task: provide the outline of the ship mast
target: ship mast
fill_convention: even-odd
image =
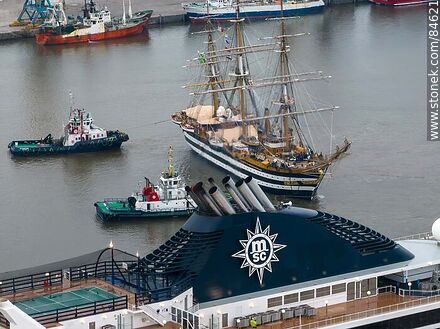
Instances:
[[[244,43],[243,36],[241,28],[241,23],[243,20],[240,16],[239,0],[236,0],[236,19],[231,21],[235,23],[236,45],[237,49],[236,56],[236,66],[235,71],[233,74],[236,78],[237,83],[235,84],[239,86],[239,109],[241,116],[243,120],[247,118],[246,107],[245,88],[246,84],[245,77],[247,76],[248,72],[245,71],[244,56]],[[248,129],[247,125],[244,121],[242,124],[242,135],[245,140],[248,135]]]
[[[211,56],[208,60],[208,70],[209,84],[211,88],[214,92],[212,93],[213,115],[215,116],[217,110],[219,106],[219,100],[218,93],[215,91],[216,89],[218,75],[215,64],[216,61],[215,56]],[[207,14],[208,20],[207,18],[208,40],[208,45],[207,49],[209,54],[215,54],[216,51],[212,34],[213,28],[211,20],[209,16],[209,1],[207,0]]]
[[[174,172],[173,157],[173,150],[171,146],[169,147],[168,156],[168,177],[170,178],[174,176]]]
[[[281,42],[280,49],[281,75],[285,83],[282,86],[282,96],[280,100],[281,105],[280,112],[285,115],[283,117],[283,139],[285,143],[285,148],[287,151],[290,150],[291,144],[291,138],[289,126],[288,122],[289,118],[289,115],[287,115],[290,111],[290,103],[293,103],[289,98],[287,87],[286,77],[290,74],[289,70],[288,65],[287,53],[288,49],[286,46],[286,38],[284,18],[284,9],[283,0],[281,0],[280,3],[281,11],[280,15],[281,21]]]

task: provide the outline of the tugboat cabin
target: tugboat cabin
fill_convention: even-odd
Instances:
[[[71,146],[81,141],[86,141],[107,138],[107,134],[106,130],[95,125],[94,125],[92,116],[89,112],[85,112],[85,110],[76,109],[72,111],[72,112],[68,123],[65,128],[64,132],[65,146]]]

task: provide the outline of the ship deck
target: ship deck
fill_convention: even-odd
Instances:
[[[309,317],[305,316],[282,320],[259,325],[258,328],[263,329],[300,329],[319,328],[342,323],[386,313],[436,301],[440,301],[440,297],[424,297],[426,298],[404,297],[400,296],[392,292],[382,293],[376,296],[367,297],[353,301],[336,304],[325,307],[316,308],[317,314]],[[231,329],[238,327],[230,327]]]
[[[127,296],[130,304],[135,304],[135,297],[134,293],[100,279],[94,278],[77,281],[74,282],[65,280],[63,284],[55,285],[37,289],[22,291],[16,294],[4,295],[2,297],[3,299],[8,300],[15,304],[21,303],[25,301],[51,295],[70,292],[88,288],[98,288],[107,293],[118,297]]]
[[[316,315],[309,317],[305,316],[263,324],[258,326],[261,329],[269,329],[318,328],[364,318],[396,311],[416,306],[440,301],[440,296],[419,298],[407,296],[400,296],[393,292],[389,291],[380,294],[352,301],[321,307],[316,309]],[[20,304],[25,304],[31,300],[36,301],[44,299],[45,296],[61,294],[67,297],[69,295],[88,288],[97,288],[101,291],[106,292],[106,296],[113,296],[118,297],[127,296],[128,307],[133,307],[135,304],[135,294],[127,290],[100,279],[93,278],[91,279],[85,279],[74,283],[67,280],[62,284],[2,296],[4,299],[9,300],[21,308]],[[39,317],[44,316],[45,312],[40,309]],[[43,324],[47,327],[51,327],[54,322]],[[99,297],[94,301],[99,303]],[[53,311],[56,307],[48,311]]]

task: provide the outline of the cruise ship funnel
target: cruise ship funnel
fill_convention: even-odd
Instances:
[[[192,189],[193,189],[194,193],[201,199],[205,201],[208,205],[211,211],[209,212],[212,212],[219,216],[220,216],[224,215],[216,203],[210,196],[206,191],[203,186],[203,182],[198,182],[200,183],[195,184]]]
[[[236,184],[232,178],[233,177],[227,176],[223,178],[222,183],[228,190],[231,194],[231,195],[240,207],[245,212],[249,212],[252,208],[252,207],[247,201],[237,188]],[[238,199],[235,199],[230,190],[233,190]],[[228,184],[230,188],[228,189],[227,186]],[[241,206],[244,205],[244,208]]]
[[[206,213],[210,213],[211,211],[210,207],[204,199],[200,199],[200,197],[194,192],[190,186],[185,186],[185,190],[195,203],[196,203],[198,208],[200,212]]]
[[[256,197],[267,211],[274,211],[276,210],[272,203],[267,196],[262,190],[260,186],[258,184],[255,179],[254,179],[250,176],[248,176],[244,181]]]
[[[235,185],[244,197],[245,197],[249,204],[251,204],[253,209],[254,209],[261,212],[265,212],[265,210],[263,206],[262,206],[260,202],[251,190],[245,183],[243,179],[240,179]]]
[[[233,189],[231,185],[227,183],[227,184],[224,185],[226,189],[240,209],[244,212],[249,212],[249,210],[243,202],[239,195],[237,194],[236,189]]]
[[[213,186],[209,191],[210,196],[212,197],[221,209],[221,210],[227,214],[232,215],[236,213],[235,211],[229,202],[226,198],[224,194],[217,186]]]

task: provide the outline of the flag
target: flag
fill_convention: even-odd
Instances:
[[[206,59],[204,53],[199,53],[198,58],[199,64],[204,64],[206,63]]]

